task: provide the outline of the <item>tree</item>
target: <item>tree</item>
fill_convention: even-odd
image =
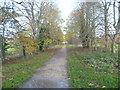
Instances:
[[[113,18],[114,22],[113,26],[115,30],[115,33],[111,35],[110,34],[110,38],[112,41],[111,48],[111,52],[114,53],[115,53],[115,42],[116,36],[117,36],[119,31],[116,23],[117,22],[116,19],[116,15],[115,4],[116,6],[115,2],[116,4],[115,0],[114,0],[113,5]]]
[[[96,35],[96,28],[97,28],[99,23],[94,23],[97,21],[98,17],[97,12],[98,14],[98,9],[97,5],[100,5],[97,3],[81,3],[77,9],[78,10],[75,10],[72,12],[69,20],[70,20],[68,23],[68,27],[70,32],[74,32],[75,35],[74,36],[75,38],[79,38],[80,41],[81,39],[82,46],[85,48],[89,48],[93,46],[93,41],[94,39],[94,44],[96,44],[96,37],[95,39]]]
[[[23,51],[23,55],[26,56],[26,53],[32,53],[36,50],[36,46],[33,40],[30,35],[30,30],[26,30],[24,29],[18,32],[17,33],[16,43],[21,46],[21,47]]]
[[[38,41],[39,45],[39,50],[43,50],[44,48],[42,47],[47,47],[51,44],[57,42],[61,42],[61,38],[63,35],[61,29],[59,25],[59,23],[61,19],[59,18],[59,14],[57,9],[55,5],[53,4],[55,3],[46,3],[45,7],[44,5],[44,10],[42,10],[42,14],[43,14],[41,18],[42,18],[41,29],[39,31],[39,38],[38,39],[39,43]]]
[[[54,39],[58,39],[59,38],[54,38],[55,36],[53,33],[62,31],[60,29],[59,23],[60,21],[58,13],[58,9],[56,7],[54,3],[50,2],[38,2],[34,1],[32,2],[24,1],[20,2],[22,3],[15,2],[18,4],[22,6],[23,8],[24,9],[20,9],[18,6],[18,8],[21,12],[22,15],[23,13],[22,17],[25,17],[27,20],[27,25],[29,25],[30,29],[31,30],[34,41],[35,42],[37,42],[40,51],[44,48],[42,47],[46,47],[51,43],[55,42]]]
[[[59,18],[59,12],[56,6],[53,2],[47,2],[39,1],[41,2],[35,1],[29,2],[28,0],[22,1],[10,0],[2,3],[5,5],[1,6],[0,12],[0,23],[2,39],[2,57],[4,57],[5,53],[6,46],[5,43],[6,43],[5,39],[8,37],[10,37],[15,38],[15,39],[18,44],[17,46],[16,43],[13,43],[18,49],[19,45],[22,49],[24,57],[25,55],[26,57],[26,53],[33,53],[36,49],[36,47],[39,47],[39,50],[42,50],[49,47],[49,45],[57,43],[61,43],[63,40],[63,35],[62,31],[60,27],[61,18]],[[9,27],[4,27],[7,26]]]
[[[25,25],[27,23],[29,25],[32,32],[32,37],[35,41],[36,37],[36,27],[37,25],[36,20],[38,16],[36,16],[37,14],[35,10],[35,5],[36,5],[35,1],[30,2],[26,0],[24,1],[18,2],[14,1],[16,4],[17,9],[18,10],[21,17],[25,18],[27,22],[23,22]],[[18,7],[17,5],[20,5],[22,7]]]
[[[101,1],[102,5],[101,3],[101,8],[103,9],[104,19],[103,18],[104,22],[104,27],[105,35],[104,33],[105,39],[105,50],[109,49],[108,48],[108,44],[109,30],[109,23],[108,23],[109,9],[111,4],[110,0],[109,2],[105,0],[103,0]]]
[[[13,4],[14,6],[13,2],[8,2],[4,1],[1,3],[0,12],[0,29],[1,41],[1,45],[2,49],[1,50],[2,54],[2,58],[4,62],[5,56],[6,42],[7,44],[6,39],[8,37],[12,37],[14,34],[15,33],[11,30],[9,29],[14,29],[16,24],[18,24],[17,20],[14,18],[18,16],[18,14],[12,9],[14,9],[13,6],[14,8]]]

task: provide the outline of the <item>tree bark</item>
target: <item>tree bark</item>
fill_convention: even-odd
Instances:
[[[23,55],[25,58],[26,54],[25,45],[24,47],[23,45]]]
[[[5,57],[5,36],[4,38],[5,34],[5,21],[4,21],[3,25],[3,29],[2,42],[2,50],[1,48],[2,56],[2,60],[4,63]]]
[[[115,53],[115,35],[112,40],[111,48],[111,52],[114,53]]]
[[[108,28],[107,25],[108,27],[107,16],[107,12],[106,8],[107,9],[105,4],[105,11],[104,16],[105,20],[104,18],[105,28],[105,50],[109,49],[108,48]]]
[[[104,23],[105,35],[105,51],[107,51],[108,47],[108,11],[111,3],[106,1],[104,1]]]
[[[43,40],[39,46],[39,50],[42,51],[43,49],[44,42]]]
[[[94,46],[95,44],[94,48],[95,52],[97,49],[96,45],[97,43],[96,38],[94,36]]]

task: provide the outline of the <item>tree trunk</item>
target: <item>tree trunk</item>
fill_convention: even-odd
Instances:
[[[39,46],[39,50],[42,51],[43,49],[44,42],[43,40]]]
[[[97,48],[96,46],[97,42],[95,36],[94,39],[94,49],[96,52]]]
[[[5,34],[5,21],[4,20],[3,25],[2,38],[2,46],[1,50],[2,54],[2,62],[4,62],[5,58],[5,36],[4,38]]]
[[[108,12],[107,7],[107,3],[105,2],[104,10],[105,8],[104,14],[104,18],[105,30],[105,49],[107,52],[108,46],[108,23],[107,18],[108,14],[107,16]]]
[[[112,41],[111,48],[112,53],[115,53],[115,36]]]
[[[1,50],[1,52],[2,56],[1,54],[3,63],[5,59],[5,39],[2,35],[2,40],[1,47],[2,45]]]
[[[2,59],[2,35],[0,35],[0,62]]]
[[[108,37],[109,36],[105,35],[105,48],[106,52],[108,48]]]
[[[23,55],[25,58],[26,55],[25,46],[23,46]]]

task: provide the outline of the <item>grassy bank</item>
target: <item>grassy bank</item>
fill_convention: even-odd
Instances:
[[[52,50],[47,52],[46,51],[44,52],[38,53],[40,54],[33,56],[35,57],[28,57],[24,59],[20,59],[15,62],[16,63],[5,65],[3,65],[2,72],[3,76],[2,85],[3,88],[16,88],[22,85],[22,83],[28,79],[29,79],[29,78],[33,72],[35,72],[37,68],[39,68],[41,66],[51,58],[53,54],[55,51],[53,50],[54,52],[52,52]]]
[[[118,88],[118,54],[112,54],[108,52],[108,53],[103,52],[99,51],[92,52],[88,51],[73,51],[71,50],[68,55],[68,74],[70,79],[69,82],[71,87],[76,88]]]
[[[67,49],[72,48],[76,48],[78,46],[76,45],[66,45],[66,48],[69,48]]]

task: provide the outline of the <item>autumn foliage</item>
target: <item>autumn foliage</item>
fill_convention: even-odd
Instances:
[[[16,43],[22,47],[24,47],[24,48],[27,54],[28,53],[32,53],[36,50],[36,46],[33,39],[30,37],[30,31],[28,30],[23,30],[17,33],[18,37],[17,39],[16,37]]]

